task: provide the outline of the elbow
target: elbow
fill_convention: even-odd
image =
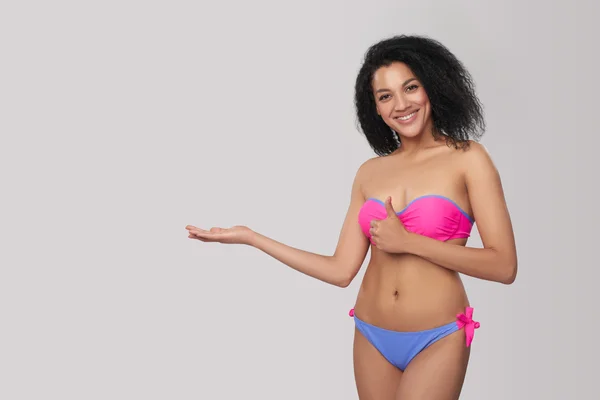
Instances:
[[[341,288],[347,288],[352,282],[356,274],[349,272],[341,274],[341,275],[337,280],[337,282],[335,282],[335,285]]]
[[[337,286],[341,288],[347,288],[351,283],[353,279],[353,277],[342,277],[342,278],[338,280],[335,284]]]
[[[501,277],[500,282],[506,285],[511,285],[516,280],[517,272],[517,264],[516,259],[514,262],[506,263],[502,269],[503,273]]]
[[[333,266],[334,274],[330,283],[338,287],[343,288],[347,288],[352,282],[357,274],[360,265],[357,267],[353,267],[351,263],[337,259],[333,258]]]

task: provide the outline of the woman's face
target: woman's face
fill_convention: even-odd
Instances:
[[[395,62],[389,66],[380,68],[375,72],[372,83],[373,93],[378,114],[382,117],[386,124],[400,135],[406,137],[415,137],[426,131],[431,131],[431,106],[426,92],[409,67],[405,63]]]

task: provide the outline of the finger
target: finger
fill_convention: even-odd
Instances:
[[[198,240],[203,242],[207,242],[210,241],[206,239],[201,237],[195,236],[197,235],[190,234],[188,237],[188,238]]]
[[[212,232],[198,228],[194,228],[189,230],[189,233],[194,234],[209,234]]]
[[[189,231],[194,230],[206,231],[206,230],[192,225],[188,225],[184,228]]]
[[[207,240],[203,238],[198,236],[195,234],[191,232],[190,232],[188,236],[188,238],[193,239],[202,240],[200,241],[205,241]]]
[[[193,231],[191,232],[195,237],[204,241],[217,241],[221,239],[222,234],[208,231],[201,230],[199,231]]]
[[[389,216],[396,216],[396,213],[392,205],[392,199],[389,195],[385,202],[385,207]]]
[[[372,228],[377,227],[377,226],[379,222],[380,221],[378,221],[374,219],[370,221],[370,225]]]
[[[187,225],[189,226],[186,226],[186,230],[188,230],[188,232],[197,232],[195,231],[204,232],[208,232],[208,231],[191,225]]]
[[[198,239],[204,239],[203,233],[199,232],[190,231],[190,233],[188,237]]]

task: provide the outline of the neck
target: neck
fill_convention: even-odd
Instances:
[[[412,137],[405,137],[399,134],[401,145],[398,150],[408,155],[417,153],[427,148],[433,147],[436,145],[436,141],[432,133],[431,127],[427,127],[419,135]]]

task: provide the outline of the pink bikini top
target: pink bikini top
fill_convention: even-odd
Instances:
[[[408,231],[442,241],[459,238],[468,238],[474,223],[473,219],[452,200],[440,195],[424,195],[413,200],[402,210],[397,213],[398,217],[404,225]],[[358,221],[364,234],[370,239],[370,223],[372,219],[383,220],[387,217],[384,201],[370,197],[362,206],[359,212]]]

